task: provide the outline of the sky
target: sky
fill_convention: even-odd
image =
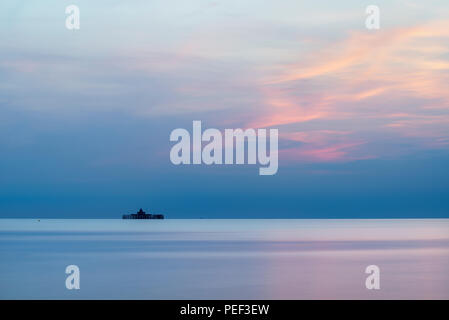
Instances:
[[[117,218],[142,208],[148,212],[163,213],[169,218],[404,218],[449,217],[449,2],[445,1],[267,1],[198,1],[122,1],[110,0],[36,1],[1,0],[0,8],[0,218]],[[258,165],[173,165],[170,161],[170,132],[177,128],[191,129],[193,120],[201,120],[204,128],[275,128],[279,130],[279,169],[275,176],[259,176]],[[365,27],[366,7],[373,4],[380,7],[380,30],[370,30]],[[76,4],[80,10],[80,30],[67,30],[65,6]]]

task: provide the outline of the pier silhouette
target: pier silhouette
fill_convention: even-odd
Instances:
[[[127,214],[123,215],[122,219],[164,219],[164,215],[160,214],[148,214],[140,208],[140,209],[137,213],[133,214]]]

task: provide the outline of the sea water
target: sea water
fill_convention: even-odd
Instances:
[[[0,219],[0,299],[449,299],[449,219],[346,220],[266,219],[187,220],[169,219],[165,220],[71,219]],[[67,265],[77,265],[80,271],[80,289],[67,290],[65,283],[68,276],[65,272]],[[368,265],[377,265],[380,271],[380,288],[368,290],[365,284],[367,276],[365,270]]]

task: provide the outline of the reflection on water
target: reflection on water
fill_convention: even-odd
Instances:
[[[151,221],[113,220],[58,220],[2,219],[0,225],[0,298],[5,299],[72,299],[326,299],[449,299],[449,219],[383,220],[173,220]],[[367,290],[365,286],[365,267],[373,263],[381,268],[381,290]],[[71,264],[78,265],[81,271],[81,289],[68,291],[65,287],[65,267]]]

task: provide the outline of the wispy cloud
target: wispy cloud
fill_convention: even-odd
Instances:
[[[403,138],[417,137],[416,143],[422,147],[446,147],[445,140],[449,135],[449,91],[446,86],[449,81],[449,21],[445,20],[409,27],[386,29],[373,33],[362,31],[349,33],[347,38],[331,45],[324,43],[321,49],[308,56],[299,56],[299,62],[279,65],[272,68],[277,71],[261,79],[261,92],[265,108],[248,124],[257,127],[272,126],[283,127],[289,134],[282,136],[287,140],[293,140],[298,137],[309,137],[308,131],[328,133],[321,135],[319,142],[312,139],[305,139],[304,144],[294,150],[290,149],[284,152],[291,158],[296,157],[299,162],[303,159],[315,159],[319,161],[351,160],[374,156],[379,157],[392,150],[375,150],[368,148],[371,142],[377,143],[382,140],[386,128],[390,128],[390,138],[395,135],[398,142]],[[339,144],[333,144],[335,132],[346,128],[352,133],[345,136]],[[366,132],[370,132],[370,138],[362,143],[357,142]],[[360,152],[359,148],[366,148],[365,152]]]
[[[393,25],[386,25],[375,32],[353,27],[354,19],[363,19],[363,10],[351,7],[322,14],[319,18],[339,26],[337,31],[320,29],[310,18],[297,19],[297,15],[270,4],[253,12],[225,3],[206,5],[198,3],[197,7],[191,5],[177,8],[175,12],[162,11],[152,19],[141,24],[126,23],[125,34],[132,39],[123,38],[123,45],[118,45],[116,39],[108,38],[106,46],[94,46],[96,37],[84,33],[77,44],[90,50],[86,53],[60,49],[51,54],[38,43],[34,51],[14,45],[12,37],[2,47],[0,67],[4,81],[0,86],[0,94],[14,106],[38,110],[86,107],[86,112],[102,109],[118,110],[143,117],[178,117],[191,120],[200,113],[209,126],[244,127],[279,127],[286,155],[293,161],[343,161],[395,154],[405,140],[416,148],[446,148],[449,135],[449,89],[449,20],[440,20],[436,10],[426,10],[426,20],[404,19]],[[316,8],[305,8],[293,0],[288,7],[303,13]],[[14,30],[15,34],[33,34],[30,26]],[[98,29],[92,29],[94,36],[102,33],[106,25],[96,24]],[[395,141],[393,149],[375,147]],[[160,35],[156,31],[166,25],[168,20],[171,26]],[[127,19],[134,17],[133,10],[125,10]],[[112,7],[111,16],[124,11]],[[417,8],[412,1],[407,8]],[[86,20],[88,31],[92,21]],[[147,8],[142,2],[138,8]]]

